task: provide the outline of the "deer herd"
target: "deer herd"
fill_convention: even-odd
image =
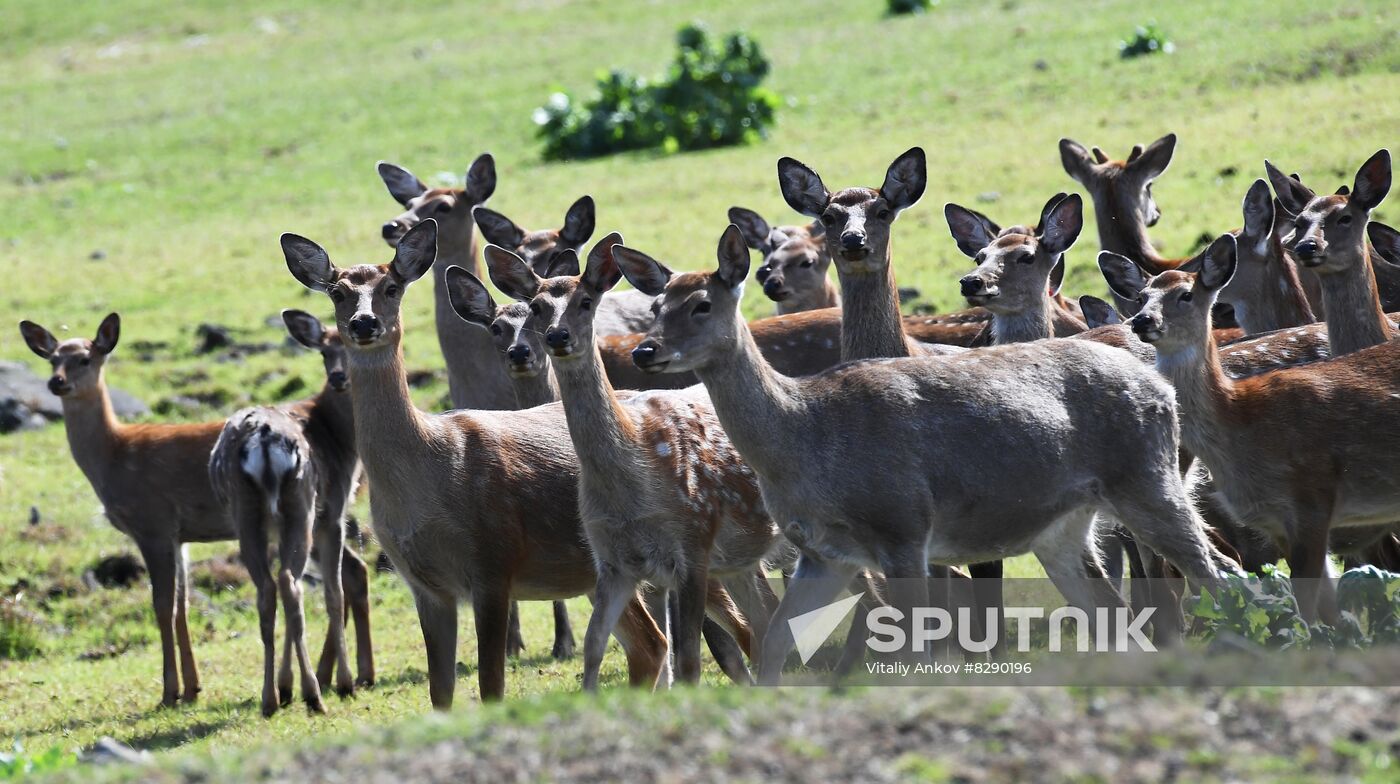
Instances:
[[[1033,222],[1006,226],[957,203],[943,211],[957,248],[975,263],[958,284],[971,308],[946,315],[901,316],[892,238],[899,215],[919,203],[928,180],[924,151],[914,147],[892,162],[880,186],[830,189],[812,168],[788,157],[777,162],[782,197],[811,223],[775,227],[751,209],[732,207],[713,262],[659,260],[610,233],[594,244],[595,202],[585,195],[566,210],[561,228],[530,231],[485,205],[497,186],[492,157],[472,162],[462,188],[430,188],[403,167],[381,162],[377,171],[402,211],[381,226],[394,257],[387,264],[337,264],[316,241],[284,233],[280,246],[294,280],[328,298],[334,326],[298,309],[282,311],[290,337],[324,358],[325,387],[306,401],[241,410],[222,423],[125,425],[114,417],[103,370],[120,337],[120,317],[108,315],[92,338],[60,341],[33,321],[19,324],[26,345],[53,365],[49,388],[62,399],[70,450],[116,527],[134,540],[148,566],[163,658],[163,705],[195,700],[200,689],[187,618],[185,543],[237,539],[255,589],[265,667],[261,706],[267,716],[290,702],[295,679],[309,708],[323,712],[322,686],[344,695],[374,682],[367,567],[346,543],[345,508],[364,479],[376,538],[411,591],[422,631],[433,707],[450,707],[457,673],[458,607],[472,609],[482,699],[503,698],[508,658],[523,650],[515,601],[554,601],[555,658],[571,658],[575,641],[563,600],[586,594],[594,607],[583,638],[583,688],[596,690],[609,637],[620,641],[632,685],[647,688],[700,680],[702,644],[735,682],[777,683],[795,642],[791,622],[863,580],[883,602],[904,610],[940,602],[949,580],[971,572],[978,604],[1000,604],[1001,559],[1032,553],[1071,605],[1126,606],[1119,578],[1125,551],[1135,576],[1176,575],[1201,586],[1285,558],[1305,619],[1336,620],[1329,554],[1390,567],[1400,515],[1400,347],[1391,310],[1400,309],[1400,232],[1369,219],[1391,186],[1391,159],[1384,149],[1362,164],[1352,184],[1324,196],[1270,163],[1244,196],[1241,223],[1192,258],[1162,258],[1147,232],[1160,219],[1151,184],[1170,164],[1177,139],[1171,134],[1118,160],[1065,138],[1059,145],[1064,169],[1092,199],[1101,249],[1097,259],[1113,301],[1062,296],[1066,255],[1084,228],[1082,196],[1056,193]],[[453,411],[427,414],[411,402],[403,355],[403,298],[429,273]],[[329,631],[315,667],[307,650],[301,579],[313,556],[323,578]],[[740,307],[754,249],[763,255],[754,275],[777,315],[747,322]],[[274,630],[279,596],[286,619],[280,666]],[[355,626],[357,672],[350,670],[345,624]],[[780,598],[766,577],[777,569],[791,576]]]

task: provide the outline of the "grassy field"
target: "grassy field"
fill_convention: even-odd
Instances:
[[[1378,147],[1395,144],[1400,120],[1400,6],[1381,0],[1332,4],[1268,1],[1159,3],[1150,11],[1176,42],[1176,54],[1120,62],[1115,44],[1148,16],[1139,3],[945,0],[933,14],[887,20],[881,1],[760,3],[719,0],[674,4],[629,0],[369,4],[116,0],[61,5],[0,1],[0,200],[8,213],[0,231],[0,324],[33,318],[60,335],[90,335],[105,312],[122,312],[124,345],[109,366],[109,379],[177,419],[214,418],[248,402],[271,402],[320,381],[320,363],[306,354],[272,351],[225,362],[195,353],[199,323],[225,324],[241,343],[281,343],[280,327],[268,323],[285,306],[327,311],[287,275],[275,240],[285,230],[315,238],[340,262],[387,261],[377,227],[398,210],[373,171],[375,160],[395,160],[429,181],[458,179],[481,150],[495,153],[501,182],[490,205],[532,228],[556,225],[577,195],[591,193],[599,204],[599,233],[620,229],[632,244],[684,269],[710,265],[727,206],[741,203],[783,223],[794,219],[776,188],[774,161],[790,154],[814,166],[832,186],[878,183],[890,159],[916,143],[929,153],[931,183],[923,201],[897,223],[896,262],[900,279],[941,311],[960,307],[954,283],[967,265],[947,235],[939,208],[945,200],[970,204],[1003,222],[1030,220],[1049,194],[1078,188],[1060,168],[1055,142],[1066,135],[1116,154],[1173,130],[1181,136],[1175,163],[1153,190],[1165,216],[1153,233],[1168,255],[1188,252],[1203,234],[1237,227],[1240,199],[1267,157],[1322,188],[1349,182],[1356,166]],[[145,590],[87,591],[80,578],[98,557],[133,548],[100,518],[95,498],[68,454],[61,426],[0,439],[0,590],[39,621],[38,656],[0,663],[0,739],[18,737],[31,749],[84,746],[106,733],[146,748],[241,746],[327,734],[419,713],[428,707],[420,638],[407,594],[391,574],[374,582],[380,686],[312,721],[296,709],[265,723],[258,715],[256,622],[246,586],[223,587],[207,568],[195,611],[205,692],[198,707],[156,713],[160,663]],[[587,90],[600,68],[657,74],[673,54],[673,31],[692,19],[756,35],[774,62],[768,85],[790,99],[770,140],[756,146],[669,157],[638,154],[577,163],[541,164],[530,113],[556,89]],[[438,374],[414,394],[423,407],[437,408],[446,394],[424,285],[408,294],[408,364]],[[575,690],[579,665],[526,657],[507,676],[511,697]],[[1071,256],[1067,293],[1100,292],[1091,230]],[[526,635],[536,653],[547,647],[547,607],[527,610]],[[0,358],[37,362],[7,325]],[[475,672],[459,683],[459,709],[474,710]],[[198,560],[230,553],[232,544],[193,548]],[[767,314],[770,305],[750,286],[749,313]],[[206,401],[193,409],[160,405],[175,395]],[[616,654],[606,668],[610,687],[622,680]],[[460,659],[474,662],[473,637],[464,633]],[[313,633],[319,635],[319,597],[312,596]],[[1392,197],[1377,217],[1400,217]],[[581,629],[587,603],[572,607]]]

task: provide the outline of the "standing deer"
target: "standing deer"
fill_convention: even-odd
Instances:
[[[578,464],[560,405],[553,404],[520,411],[453,411],[430,416],[411,403],[403,361],[400,304],[407,288],[433,268],[437,253],[437,222],[428,218],[403,234],[390,264],[336,268],[319,244],[289,233],[281,241],[289,270],[305,287],[328,294],[334,306],[340,335],[347,336],[356,447],[369,478],[371,508],[376,536],[413,593],[427,654],[430,698],[435,709],[450,708],[455,685],[458,602],[471,602],[478,639],[478,679],[483,700],[503,697],[510,599],[560,600],[592,591],[597,579],[578,516]],[[666,640],[639,599],[628,604],[616,633],[627,653],[630,680],[634,686],[655,687],[666,655]]]
[[[826,246],[824,228],[818,220],[804,226],[784,226],[772,227],[755,211],[735,206],[728,210],[729,221],[740,228],[748,245],[762,255],[763,262],[754,275],[765,296],[776,303],[776,315],[840,306],[839,293],[828,277],[831,256]]]
[[[716,271],[673,275],[661,263],[635,250],[617,247],[613,256],[635,288],[662,297],[658,319],[634,355],[637,364],[653,372],[695,371],[705,385],[723,427],[758,478],[767,510],[801,552],[796,572],[761,644],[760,681],[774,684],[793,642],[789,619],[827,604],[861,567],[879,571],[892,580],[891,597],[908,619],[912,606],[927,605],[927,564],[981,562],[1033,551],[1055,583],[1075,605],[1122,604],[1122,597],[1104,580],[1085,580],[1085,553],[1097,553],[1092,522],[1099,509],[1132,523],[1135,534],[1195,579],[1214,578],[1213,554],[1177,471],[1176,419],[1171,390],[1160,377],[1123,352],[1087,341],[1058,340],[991,348],[944,357],[916,357],[853,362],[809,378],[784,378],[764,360],[737,308],[750,259],[740,231],[732,225],[720,239]]]
[[[1394,414],[1394,401],[1400,393],[1400,343],[1392,342],[1341,357],[1242,379],[1229,379],[1221,366],[1218,347],[1209,337],[1211,308],[1220,289],[1228,282],[1236,267],[1235,238],[1227,233],[1204,252],[1199,274],[1172,270],[1152,277],[1130,260],[1113,253],[1100,253],[1099,264],[1112,289],[1121,297],[1145,303],[1131,322],[1134,333],[1157,349],[1157,369],[1172,382],[1182,412],[1182,443],[1209,467],[1219,496],[1234,519],[1273,538],[1288,559],[1301,615],[1335,624],[1337,613],[1327,556],[1329,532],[1334,528],[1384,525],[1400,518],[1400,459],[1391,447],[1400,441],[1400,420]]]
[[[227,420],[208,460],[209,481],[232,522],[240,540],[240,555],[256,588],[265,663],[262,711],[266,717],[290,702],[293,677],[291,661],[294,652],[299,666],[303,699],[313,712],[324,713],[320,685],[328,683],[334,666],[336,691],[344,697],[355,691],[344,644],[345,594],[341,579],[343,553],[347,552],[344,512],[357,484],[358,469],[344,345],[336,331],[326,329],[316,317],[299,310],[284,310],[283,319],[295,341],[322,354],[327,379],[321,392],[309,400],[281,406],[243,409]],[[329,624],[318,674],[310,672],[300,583],[314,539],[320,560]],[[360,625],[361,680],[373,680],[373,664],[369,648],[367,586],[363,588],[367,605],[354,611],[365,620]],[[274,680],[276,603],[280,592],[287,617],[285,645],[281,667]],[[283,564],[275,579],[269,565],[269,538],[278,536],[278,556]],[[361,574],[366,569],[351,552]]]
[[[473,214],[485,241],[517,253],[539,276],[545,276],[554,260],[567,251],[578,253],[592,235],[595,225],[595,208],[593,199],[586,195],[575,202],[566,213],[563,227],[557,230],[526,231],[502,214],[485,207],[478,207]],[[644,331],[651,323],[653,299],[635,291],[622,291],[602,302],[595,319],[595,335],[626,335]]]

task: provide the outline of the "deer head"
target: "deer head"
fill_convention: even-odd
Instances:
[[[1227,233],[1218,238],[1192,262],[1198,273],[1171,270],[1151,278],[1134,262],[1116,253],[1100,252],[1098,263],[1112,291],[1124,299],[1142,303],[1138,313],[1128,321],[1137,337],[1162,349],[1188,349],[1207,344],[1211,339],[1210,312],[1220,291],[1235,273],[1237,262],[1235,236]]]
[[[1283,238],[1284,245],[1302,265],[1324,275],[1344,271],[1365,257],[1366,227],[1371,211],[1383,201],[1391,186],[1391,162],[1388,150],[1381,149],[1361,166],[1350,189],[1343,186],[1336,194],[1319,196],[1298,180],[1284,174],[1271,163],[1265,162],[1268,176],[1287,218],[1292,221],[1292,229]]]
[[[430,188],[406,169],[395,164],[381,161],[376,167],[391,196],[406,209],[382,225],[382,237],[393,248],[409,230],[430,218],[436,220],[444,240],[463,245],[469,241],[473,225],[472,214],[474,208],[486,202],[495,190],[497,181],[494,158],[487,152],[477,157],[468,168],[463,188]]]
[[[562,227],[558,229],[526,231],[502,214],[486,207],[478,206],[472,211],[475,222],[487,242],[514,252],[538,275],[545,276],[557,257],[568,249],[577,253],[593,234],[595,227],[595,204],[590,196],[584,195],[567,210]]]
[[[1083,227],[1083,204],[1079,194],[1067,195],[1061,193],[1052,198],[1044,207],[1038,224],[1035,228],[1018,226],[1003,230],[982,213],[951,203],[945,206],[945,216],[958,247],[977,262],[976,270],[960,279],[961,292],[970,305],[984,307],[996,314],[1015,315],[1037,306],[1048,296],[1057,293],[1063,281],[1065,268],[1064,253],[1074,243]]]
[[[60,342],[45,328],[31,321],[21,321],[19,327],[26,345],[37,355],[49,362],[53,370],[47,384],[49,391],[60,397],[83,397],[98,393],[105,359],[116,347],[120,334],[120,316],[111,312],[101,323],[94,339],[74,338]]]
[[[281,243],[289,270],[296,279],[309,289],[326,293],[333,304],[339,334],[349,337],[348,347],[352,354],[399,347],[402,336],[400,310],[402,297],[408,286],[423,276],[432,266],[437,254],[437,224],[435,219],[429,218],[409,229],[397,244],[393,260],[387,265],[360,265],[341,270],[334,266],[325,250],[313,241],[294,234],[282,234]]]
[[[528,300],[529,316],[525,329],[541,334],[558,370],[567,370],[574,359],[591,357],[594,344],[593,324],[599,300],[620,281],[622,275],[612,257],[612,248],[622,241],[621,235],[613,231],[605,237],[590,250],[585,269],[579,273],[577,257],[570,251],[563,255],[547,279],[535,279],[532,292],[524,281],[508,282],[509,289],[503,288],[510,296]]]
[[[306,348],[317,351],[322,356],[327,382],[334,391],[343,392],[349,388],[349,379],[347,368],[346,348],[336,328],[326,328],[319,319],[304,311],[293,309],[284,309],[281,314],[288,332],[296,342]]]
[[[818,219],[823,226],[829,250],[842,275],[881,272],[889,265],[889,238],[891,225],[899,213],[917,203],[924,191],[927,179],[926,157],[922,148],[914,147],[902,154],[888,168],[884,182],[878,189],[862,187],[847,188],[834,194],[829,192],[816,172],[794,159],[785,157],[778,162],[779,181],[784,198],[799,213]]]
[[[1086,187],[1099,209],[1108,209],[1123,214],[1136,214],[1146,227],[1153,227],[1160,219],[1161,213],[1152,195],[1152,182],[1166,170],[1171,161],[1177,139],[1175,134],[1168,134],[1146,146],[1136,144],[1125,161],[1111,160],[1099,147],[1088,149],[1076,141],[1066,138],[1060,140],[1059,145],[1063,168],[1071,177]]]
[[[721,236],[718,247],[718,267],[712,272],[674,274],[662,263],[639,251],[619,245],[613,248],[613,258],[632,285],[650,296],[664,295],[659,304],[657,316],[645,339],[633,350],[633,362],[648,373],[691,371],[705,366],[733,351],[744,323],[739,308],[750,263],[749,250],[738,227],[731,224]]]
[[[738,226],[747,244],[763,256],[763,262],[755,272],[755,278],[762,287],[765,295],[774,302],[781,302],[824,289],[831,260],[826,244],[824,228],[819,220],[805,226],[787,226],[771,227],[757,212],[737,206],[729,208],[728,215],[731,223]]]

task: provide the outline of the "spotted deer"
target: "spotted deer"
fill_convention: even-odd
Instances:
[[[61,399],[70,451],[98,497],[111,524],[135,542],[148,570],[163,663],[161,706],[196,701],[201,686],[188,625],[188,577],[184,544],[231,540],[237,536],[232,523],[217,500],[207,469],[209,455],[224,425],[223,421],[192,424],[125,424],[116,419],[106,385],[105,367],[120,338],[121,318],[113,312],[103,320],[94,339],[73,338],[60,342],[44,327],[30,321],[19,322],[25,344],[53,367],[47,388]],[[368,573],[353,551],[342,556],[342,582],[351,592],[350,604],[355,613],[362,677],[373,678],[368,618]]]
[[[1400,459],[1390,447],[1400,441],[1400,420],[1394,414],[1394,401],[1400,393],[1400,343],[1393,341],[1334,359],[1232,380],[1221,367],[1220,350],[1209,337],[1211,306],[1237,266],[1235,237],[1228,234],[1217,239],[1205,252],[1199,274],[1172,270],[1154,276],[1119,254],[1100,253],[1099,264],[1112,289],[1123,297],[1145,303],[1130,323],[1136,336],[1156,347],[1158,370],[1172,382],[1182,414],[1182,441],[1210,470],[1217,492],[1232,518],[1275,539],[1289,564],[1302,617],[1336,623],[1337,611],[1327,556],[1331,530],[1382,525],[1400,519]]]
[[[827,275],[832,261],[825,240],[824,228],[818,220],[804,226],[770,226],[762,216],[750,209],[734,206],[727,211],[730,222],[740,228],[748,245],[762,255],[763,261],[755,273],[755,279],[760,285],[765,296],[774,302],[777,316],[821,308],[840,307],[839,293]]]
[[[775,683],[794,640],[787,620],[828,603],[860,568],[873,569],[891,578],[924,578],[929,564],[977,563],[1033,551],[1057,586],[1076,604],[1122,605],[1122,598],[1105,580],[1085,580],[1085,553],[1096,553],[1092,523],[1095,510],[1110,511],[1193,578],[1209,580],[1217,574],[1215,558],[1177,472],[1176,421],[1171,389],[1151,370],[1121,351],[1087,341],[1049,340],[950,355],[851,362],[813,377],[785,378],[763,359],[737,306],[749,266],[749,252],[737,227],[729,227],[720,240],[715,271],[672,275],[663,264],[635,250],[617,247],[613,255],[632,284],[644,292],[663,295],[657,320],[634,355],[637,364],[653,372],[695,371],[705,385],[722,426],[757,477],[768,512],[801,552],[796,572],[768,628],[759,661],[760,681]],[[906,611],[929,600],[923,579],[891,581],[891,602]]]
[[[345,596],[340,577],[346,538],[344,512],[356,485],[358,469],[344,345],[334,330],[326,330],[317,318],[299,310],[284,310],[282,319],[296,342],[323,354],[327,375],[322,391],[311,399],[281,406],[249,408],[238,412],[228,419],[208,458],[209,481],[239,536],[240,556],[256,588],[264,660],[263,715],[268,716],[291,701],[294,653],[299,667],[302,697],[312,712],[325,713],[320,686],[328,683],[334,666],[336,691],[344,697],[354,691],[344,640]],[[300,584],[314,542],[319,553],[329,624],[319,673],[312,673],[305,638],[304,611]],[[286,614],[286,638],[280,671],[276,666],[275,637],[276,604],[280,593]],[[281,566],[275,578],[269,564],[269,545],[274,537]],[[362,677],[372,679],[372,660],[362,660]],[[368,626],[363,627],[361,657],[367,654]]]
[[[592,197],[586,195],[575,201],[566,214],[563,226],[557,230],[526,231],[502,214],[485,207],[476,208],[474,216],[483,237],[487,242],[512,251],[526,261],[537,275],[545,276],[554,260],[570,249],[577,254],[592,235],[595,227],[595,206]],[[651,322],[653,299],[633,290],[616,292],[601,304],[595,319],[595,335],[627,335],[644,331]]]
[[[408,288],[433,268],[437,253],[437,222],[427,218],[403,235],[389,264],[337,268],[319,244],[289,233],[281,241],[289,270],[307,288],[327,294],[334,306],[338,329],[347,342],[356,447],[368,475],[375,534],[414,597],[426,649],[431,703],[440,710],[451,706],[455,683],[458,602],[470,601],[475,619],[480,694],[487,701],[503,697],[510,599],[560,600],[592,591],[597,581],[578,515],[578,465],[560,404],[552,404],[521,411],[452,411],[433,415],[419,411],[410,400],[403,360],[401,302]],[[666,655],[666,640],[639,599],[628,603],[616,632],[627,654],[630,681],[636,686],[655,687]]]

